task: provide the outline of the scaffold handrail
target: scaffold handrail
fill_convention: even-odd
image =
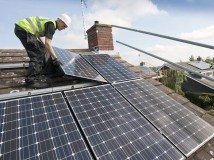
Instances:
[[[137,32],[146,34],[159,37],[172,40],[182,42],[189,44],[198,46],[211,49],[214,49],[214,46],[201,43],[191,41],[177,38],[164,35],[154,33],[140,30],[130,28],[114,25],[110,25],[113,27],[119,28],[123,29]]]
[[[194,74],[204,78],[209,79],[209,80],[214,82],[214,79],[208,76],[192,70],[188,68],[182,66],[178,64],[174,63],[170,61],[160,57],[152,54],[148,52],[142,50],[132,46],[119,41],[115,41],[118,43],[133,49],[146,54],[150,56],[154,57],[158,59],[173,65],[177,67],[187,71],[191,73],[195,73]]]

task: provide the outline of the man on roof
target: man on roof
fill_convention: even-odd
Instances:
[[[33,87],[36,88],[44,88],[48,86],[47,83],[42,82],[40,78],[40,77],[42,73],[43,62],[45,55],[46,52],[48,52],[50,56],[49,56],[52,61],[54,66],[59,68],[62,63],[58,60],[56,55],[53,49],[51,44],[54,33],[55,35],[55,30],[59,30],[59,31],[63,30],[69,26],[71,22],[71,18],[66,14],[61,14],[56,21],[54,21],[48,18],[39,16],[36,16],[23,19],[15,23],[15,29],[14,31],[16,36],[19,38],[27,53],[29,58],[30,58],[29,65],[25,80],[27,86]],[[45,39],[44,40],[40,37],[45,37]]]

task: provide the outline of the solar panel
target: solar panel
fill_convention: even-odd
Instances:
[[[66,91],[65,94],[80,125],[97,159],[105,160],[112,159],[118,160],[125,159],[141,159],[150,160],[154,159],[165,160],[171,160],[184,159],[183,155],[168,142],[146,119],[141,116],[139,112],[135,109],[110,85],[103,85],[83,89],[79,89],[70,91]]]
[[[69,75],[82,78],[93,80],[104,82],[106,82],[102,76],[92,67],[79,55],[75,53],[65,50],[55,47],[53,47],[54,50],[57,57],[63,64],[61,67],[65,74],[68,75]]]
[[[108,82],[112,83],[115,82],[128,80],[140,78],[140,76],[132,71],[130,70],[126,67],[118,62],[108,55],[104,54],[97,54],[95,55],[81,55],[99,72]]]
[[[199,69],[203,70],[210,69],[211,68],[211,64],[205,63],[207,62],[199,61],[192,61],[194,62],[189,62],[188,64],[193,66]]]
[[[63,98],[61,93],[57,93],[55,94],[49,94],[45,95],[13,100],[8,101],[0,102],[0,159],[9,160],[33,159],[35,160],[39,159],[44,160],[67,159],[92,159],[90,154],[73,118],[64,99]]]
[[[163,134],[180,150],[187,156],[188,156],[214,136],[214,129],[213,127],[180,104],[145,80],[141,79],[143,80],[138,80],[114,84],[114,87],[132,104]]]

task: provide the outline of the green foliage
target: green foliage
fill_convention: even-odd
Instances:
[[[199,56],[195,59],[193,55],[191,55],[189,59],[189,61],[194,61],[199,60],[197,61],[201,60],[207,62],[205,63],[213,64],[214,62],[214,57],[212,58],[209,56],[204,59],[203,58]]]
[[[190,56],[189,61],[194,61],[195,59],[193,55],[191,55],[191,58]]]
[[[214,94],[212,93],[204,93],[192,92],[188,92],[186,93],[185,94],[186,98],[187,98],[193,103],[202,108],[206,110],[213,110],[214,108]]]
[[[197,58],[197,61],[202,61],[202,59],[199,55]]]
[[[150,69],[156,72],[156,70],[160,67],[149,67]]]
[[[214,109],[212,109],[208,111],[209,114],[213,116],[214,116]]]
[[[160,82],[164,84],[166,86],[170,88],[176,92],[174,93],[177,93],[184,96],[184,92],[182,91],[181,86],[183,82],[184,81],[186,80],[186,76],[182,73],[178,71],[170,69],[166,69],[168,70],[164,70],[164,75],[160,80]]]
[[[209,55],[205,60],[206,63],[208,63],[212,62],[212,60]]]
[[[214,56],[211,60],[211,57],[207,57],[205,60],[205,62],[211,64],[213,67],[214,65]]]

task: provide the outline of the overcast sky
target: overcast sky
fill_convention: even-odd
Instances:
[[[214,41],[214,0],[130,0],[123,0],[119,1],[113,0],[85,0],[87,8],[84,8],[85,18],[85,28],[86,30],[92,26],[95,20],[105,24],[113,24],[165,35],[181,38],[197,42],[213,45]],[[1,23],[0,24],[0,48],[3,49],[23,48],[19,40],[14,34],[14,23],[20,19],[35,15],[48,17],[54,20],[58,17],[58,15],[65,12],[72,17],[72,24],[70,28],[60,32],[57,30],[53,40],[53,45],[62,48],[88,48],[87,40],[84,39],[83,19],[82,17],[80,0],[0,0],[0,8],[1,12],[0,19]],[[117,40],[128,44],[161,57],[174,62],[187,61],[191,55],[198,56],[205,58],[209,56],[214,58],[214,51],[212,50],[160,38],[138,33],[115,28],[113,28],[113,36],[115,52],[119,52],[122,58],[135,65],[138,65],[142,60],[149,66],[155,66],[163,64],[163,62],[139,52],[121,45],[115,42]]]

